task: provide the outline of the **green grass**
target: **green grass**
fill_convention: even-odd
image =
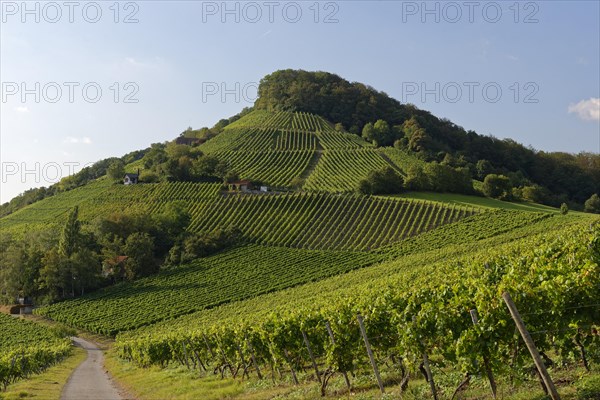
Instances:
[[[352,380],[353,390],[349,396],[343,377],[339,373],[333,377],[328,386],[327,395],[322,397],[318,385],[308,366],[306,373],[298,372],[300,384],[294,385],[287,371],[283,371],[283,377],[276,373],[276,382],[272,383],[270,371],[262,371],[265,376],[261,381],[251,372],[250,378],[243,381],[226,376],[223,380],[219,375],[213,375],[212,371],[203,373],[180,366],[170,366],[164,369],[156,367],[142,368],[119,359],[113,351],[107,353],[105,364],[110,373],[131,393],[139,400],[156,400],[229,399],[250,400],[279,398],[305,400],[332,399],[383,399],[424,400],[432,398],[428,384],[420,374],[413,374],[410,380],[408,390],[401,395],[398,385],[399,377],[396,370],[384,368],[381,372],[382,378],[386,386],[384,395],[381,394],[375,382],[375,378],[369,370],[363,370]],[[550,371],[562,400],[597,400],[600,395],[600,371],[596,370],[590,374],[577,366]],[[496,376],[499,398],[507,400],[549,400],[544,395],[536,379],[530,378],[519,383],[516,387],[512,385],[508,376]],[[441,400],[450,399],[453,391],[462,378],[461,374],[447,368],[443,370],[434,370]],[[489,384],[485,378],[474,376],[469,387],[460,398],[464,400],[481,400],[491,398]]]
[[[550,212],[559,213],[558,209],[552,207],[534,203],[522,202],[508,202],[490,198],[449,193],[419,192],[407,192],[392,197],[433,201],[442,202],[442,203],[485,208],[522,211],[543,212]]]
[[[87,352],[80,348],[74,347],[70,356],[58,364],[49,368],[44,372],[13,384],[9,385],[5,392],[0,392],[0,400],[34,399],[45,400],[59,400],[63,388],[74,369],[87,358]]]
[[[233,379],[220,379],[220,376],[211,376],[200,380],[197,373],[183,368],[173,368],[165,370],[156,367],[144,368],[139,368],[130,363],[123,362],[112,352],[107,352],[105,359],[105,365],[107,369],[124,388],[140,400],[160,400],[175,399],[188,400],[199,399],[214,400],[226,398],[233,398],[244,393],[245,385]]]

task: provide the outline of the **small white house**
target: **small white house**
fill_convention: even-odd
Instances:
[[[139,180],[139,174],[125,174],[124,179],[124,184],[126,185],[137,184]]]

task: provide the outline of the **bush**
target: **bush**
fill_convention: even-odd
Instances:
[[[190,262],[198,258],[205,257],[238,244],[242,239],[242,234],[240,230],[235,228],[219,229],[215,230],[209,233],[199,233],[190,235],[180,244],[176,244],[170,251],[167,260],[167,264],[174,265]]]
[[[560,212],[562,215],[566,215],[568,213],[569,209],[567,204],[566,203],[562,203],[560,207]]]
[[[155,172],[151,171],[143,171],[140,175],[139,180],[140,182],[145,183],[157,183],[160,181],[160,177]]]
[[[598,214],[599,212],[600,214],[600,198],[597,194],[593,194],[585,203],[585,209],[584,207],[585,212],[594,213]]]
[[[404,180],[392,167],[385,167],[384,169],[377,171],[371,171],[367,177],[360,182],[357,189],[359,193],[368,195],[373,194],[393,194],[400,193],[404,187]]]
[[[537,203],[543,203],[546,198],[548,193],[544,188],[538,185],[531,185],[527,186],[524,186],[521,191],[521,195],[523,199],[529,201]]]
[[[483,193],[488,197],[500,199],[509,199],[512,192],[512,186],[509,178],[503,175],[490,174],[485,177],[483,185]]]

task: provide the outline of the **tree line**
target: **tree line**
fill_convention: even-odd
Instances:
[[[192,233],[187,231],[190,221],[190,215],[181,203],[171,203],[160,213],[149,216],[141,213],[116,212],[86,224],[80,223],[78,207],[72,209],[58,236],[53,230],[29,232],[22,238],[16,238],[6,235],[0,237],[0,301],[6,303],[13,303],[18,296],[34,299],[39,305],[79,296],[96,289],[123,281],[130,281],[157,273],[162,268],[172,268],[186,262],[212,254],[241,240],[241,235],[236,228],[219,229],[206,233]]]

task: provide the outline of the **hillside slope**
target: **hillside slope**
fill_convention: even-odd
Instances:
[[[79,206],[79,219],[86,224],[115,213],[157,215],[173,203],[183,204],[190,215],[189,232],[211,232],[220,228],[238,227],[248,241],[261,244],[311,249],[350,250],[367,250],[386,245],[461,219],[478,212],[478,208],[443,204],[429,201],[410,201],[398,199],[371,198],[354,194],[359,182],[371,172],[389,166],[401,173],[411,165],[421,163],[417,158],[393,148],[377,149],[357,136],[335,131],[327,121],[317,116],[304,113],[253,111],[225,128],[223,132],[198,147],[200,151],[224,161],[244,179],[258,180],[276,189],[281,185],[283,192],[259,193],[225,192],[219,183],[161,182],[125,186],[111,183],[105,176],[82,187],[47,198],[0,219],[0,230],[20,236],[26,231],[47,230],[62,226],[71,208]],[[290,191],[289,187],[293,180],[304,177],[300,192]],[[144,169],[142,159],[126,166],[126,170]],[[342,197],[330,193],[346,193]]]

